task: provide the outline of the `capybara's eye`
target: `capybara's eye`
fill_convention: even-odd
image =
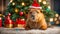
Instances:
[[[30,14],[32,13],[31,11]]]
[[[40,13],[38,11],[35,12]]]

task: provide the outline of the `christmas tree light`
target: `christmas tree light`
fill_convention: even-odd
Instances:
[[[46,1],[43,1],[43,4],[46,4]]]
[[[50,22],[54,21],[53,20],[53,18],[50,18]]]
[[[18,9],[16,8],[15,7],[15,12],[18,13]]]
[[[58,17],[60,15],[56,14],[55,13],[55,17]]]
[[[39,0],[39,2],[42,2],[42,0]]]
[[[57,21],[57,18],[54,18],[54,21]]]
[[[48,6],[49,9],[52,9],[50,8],[52,7]]]
[[[22,2],[22,6],[26,5],[24,4],[26,3]]]
[[[15,5],[14,1],[12,4],[13,5]]]

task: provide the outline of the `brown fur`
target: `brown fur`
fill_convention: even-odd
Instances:
[[[31,8],[33,9],[29,9],[31,10],[29,11],[27,20],[26,27],[28,29],[43,29],[43,30],[47,29],[47,26],[43,13],[40,13],[42,12],[38,9],[37,9]],[[33,20],[29,17],[31,16],[30,12],[33,12],[31,13],[35,12],[35,11],[39,12],[35,14],[37,15],[33,15],[35,16],[35,21],[33,23]]]

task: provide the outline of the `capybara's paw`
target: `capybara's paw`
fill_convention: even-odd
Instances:
[[[30,30],[30,28],[29,27],[25,27],[25,30]]]
[[[47,26],[42,26],[41,28],[42,30],[46,30],[47,28]]]

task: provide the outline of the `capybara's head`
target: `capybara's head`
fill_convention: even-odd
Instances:
[[[31,10],[30,8],[29,15],[30,20],[34,22],[38,20],[39,18],[39,14],[41,13],[39,9],[36,9],[32,8]]]

